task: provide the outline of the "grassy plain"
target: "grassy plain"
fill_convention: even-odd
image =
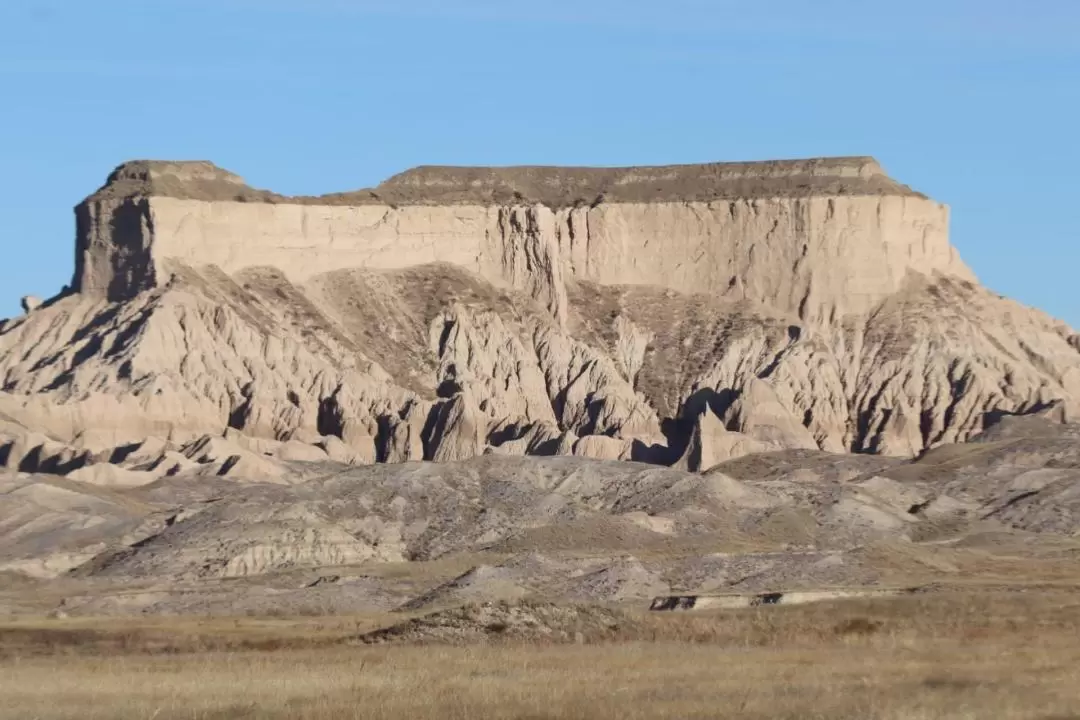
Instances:
[[[1033,588],[1026,592],[991,591],[926,594],[918,597],[705,613],[633,615],[611,635],[578,637],[572,644],[494,642],[468,646],[367,646],[355,643],[356,635],[392,621],[386,616],[341,618],[23,619],[0,624],[0,717],[87,720],[203,720],[233,718],[373,719],[480,718],[839,718],[926,719],[931,718],[1080,719],[1080,596],[1072,592]]]

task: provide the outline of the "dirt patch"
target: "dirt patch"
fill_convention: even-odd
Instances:
[[[516,603],[498,602],[471,605],[439,612],[359,636],[356,641],[363,644],[410,643],[426,643],[457,644],[498,641],[533,642],[594,642],[605,637],[614,637],[625,624],[632,621],[627,615],[616,610],[602,607],[532,602]]]

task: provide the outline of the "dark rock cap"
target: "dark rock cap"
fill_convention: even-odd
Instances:
[[[872,157],[840,157],[794,160],[616,168],[522,166],[518,167],[420,167],[395,175],[375,188],[318,196],[289,197],[248,186],[241,177],[206,161],[134,161],[123,164],[111,173],[105,185],[86,200],[90,201],[152,196],[217,201],[339,205],[538,204],[555,207],[609,203],[686,202],[764,198],[860,195],[924,196],[890,178]]]

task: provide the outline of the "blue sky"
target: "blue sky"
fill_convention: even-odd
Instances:
[[[0,316],[14,313],[21,294],[51,295],[69,280],[73,266],[73,205],[100,185],[113,166],[132,158],[209,159],[244,176],[251,184],[291,194],[312,194],[363,187],[416,164],[650,164],[857,154],[875,155],[895,177],[953,206],[953,242],[986,285],[1080,326],[1078,214],[1080,207],[1080,2],[1073,0],[800,1],[644,0],[304,0],[0,0]]]

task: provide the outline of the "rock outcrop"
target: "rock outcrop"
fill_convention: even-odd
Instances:
[[[20,306],[25,313],[29,313],[35,310],[42,305],[43,301],[38,297],[31,295],[21,297]]]
[[[331,458],[352,463],[460,460],[477,455],[556,455],[637,460],[698,470],[750,452],[793,448],[908,456],[974,436],[999,416],[1072,406],[1080,399],[1080,339],[1066,325],[982,289],[947,240],[947,208],[890,179],[871,158],[621,169],[416,169],[369,190],[314,198],[289,198],[250,188],[238,177],[207,163],[128,162],[78,208],[74,290],[0,326],[0,412],[24,429],[0,429],[5,465],[36,471],[41,457],[68,473],[100,461],[100,456],[157,437],[167,446],[134,472],[164,472],[212,463],[223,476],[275,476],[269,457],[312,464]],[[93,483],[121,485],[145,479],[86,470]]]
[[[978,576],[999,584],[1012,577],[1029,590],[1036,579],[1057,583],[1073,566],[1080,529],[1080,427],[1029,417],[1005,419],[975,442],[938,448],[913,461],[801,449],[764,453],[731,460],[702,473],[643,464],[568,457],[529,458],[489,456],[448,463],[410,463],[353,467],[325,461],[279,459],[288,444],[264,443],[261,459],[278,474],[253,477],[231,472],[230,463],[251,461],[257,446],[238,439],[204,437],[182,449],[190,465],[166,475],[144,459],[173,452],[162,440],[127,449],[126,457],[91,465],[61,478],[52,474],[0,473],[0,576],[57,581],[39,588],[36,609],[50,611],[61,597],[64,612],[87,615],[115,613],[357,612],[398,607],[409,612],[501,598],[644,603],[660,592],[753,592],[876,584],[969,583]],[[0,585],[0,606],[12,594]]]
[[[178,266],[214,266],[229,274],[254,266],[276,266],[294,283],[342,268],[397,269],[438,262],[455,264],[491,282],[521,289],[545,306],[558,321],[566,321],[568,283],[578,279],[604,285],[655,285],[683,292],[752,300],[817,324],[871,311],[881,300],[900,289],[911,271],[974,280],[948,241],[948,208],[893,182],[870,157],[817,160],[629,169],[623,170],[526,168],[496,170],[423,168],[404,173],[371,190],[316,198],[289,198],[252,190],[238,177],[206,163],[130,163],[117,168],[106,185],[78,207],[77,290],[121,300],[166,283]]]

